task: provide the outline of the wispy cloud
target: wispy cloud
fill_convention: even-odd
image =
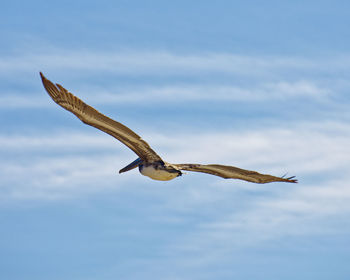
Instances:
[[[255,56],[241,55],[226,53],[208,53],[196,54],[174,53],[163,51],[148,52],[135,50],[125,51],[104,52],[78,51],[74,52],[60,49],[53,49],[45,53],[30,52],[14,56],[3,57],[0,66],[0,71],[27,71],[37,67],[44,68],[56,71],[66,69],[97,72],[96,71],[133,74],[140,73],[148,74],[152,73],[163,74],[171,73],[173,74],[187,72],[218,72],[244,74],[254,77],[256,74],[260,75],[264,72],[270,74],[282,69],[291,69],[294,71],[314,70],[318,72],[323,72],[321,67],[330,64],[338,69],[349,69],[350,63],[350,59],[348,55],[337,55],[333,57],[323,57],[322,59],[297,57],[267,56]]]
[[[88,98],[89,102],[97,105],[116,104],[167,104],[171,101],[171,104],[195,101],[198,102],[221,102],[246,101],[244,102],[283,100],[292,100],[296,98],[307,98],[316,100],[326,100],[332,90],[323,88],[309,81],[298,81],[296,82],[284,82],[270,83],[245,87],[214,85],[189,85],[185,86],[173,85],[154,87],[145,86],[132,89],[123,89],[107,90],[103,88],[83,89],[78,89],[76,94],[82,99]],[[5,94],[0,99],[0,108],[44,108],[50,106],[50,102],[46,99],[36,93],[30,94],[30,98],[21,94]]]
[[[295,58],[271,57],[259,57],[238,55],[209,53],[200,55],[182,54],[178,54],[166,52],[144,52],[140,51],[104,52],[90,52],[84,51],[74,52],[62,50],[55,50],[49,53],[35,53],[20,55],[13,57],[4,57],[0,64],[0,71],[27,71],[37,67],[56,71],[66,69],[85,71],[110,71],[114,73],[127,73],[132,74],[141,73],[148,74],[156,72],[157,74],[176,73],[180,74],[184,72],[218,72],[241,73],[252,75],[263,70],[284,67],[300,68],[309,67],[314,67],[313,63],[307,60]]]
[[[327,123],[322,125],[310,123],[290,128],[278,128],[251,130],[241,129],[237,131],[192,133],[183,134],[178,131],[172,135],[166,135],[150,133],[144,133],[144,137],[158,153],[170,162],[218,163],[234,165],[243,168],[281,175],[286,172],[291,172],[290,175],[297,175],[302,183],[309,177],[319,180],[333,180],[345,172],[350,166],[348,155],[350,152],[348,142],[350,137],[348,124]],[[11,136],[1,135],[0,140],[1,152],[9,154],[21,152],[31,158],[17,161],[8,160],[0,162],[1,168],[1,177],[6,178],[2,184],[12,185],[12,190],[27,191],[23,186],[23,181],[35,188],[39,186],[44,192],[46,185],[50,186],[47,190],[48,194],[54,185],[63,192],[71,191],[63,186],[68,184],[78,192],[86,190],[89,184],[94,184],[100,180],[105,182],[106,177],[115,182],[124,178],[115,174],[125,164],[134,159],[134,155],[111,137],[101,135],[73,133],[63,133],[54,135],[24,136]],[[29,178],[33,177],[37,178],[33,182],[29,183]],[[213,177],[212,182],[220,181],[221,179]],[[89,180],[94,177],[93,183]],[[144,183],[151,183],[146,180]],[[113,151],[114,155],[109,154]]]
[[[0,62],[0,72],[6,83],[28,85],[24,87],[3,87],[0,99],[0,108],[41,108],[49,106],[50,102],[38,93],[38,89],[42,90],[38,74],[39,70],[44,71],[51,80],[62,84],[82,99],[94,104],[148,104],[153,103],[165,105],[182,102],[262,102],[303,100],[341,106],[341,101],[350,86],[342,76],[344,72],[349,70],[350,65],[348,57],[323,58],[277,57],[249,56],[220,53],[209,53],[197,55],[162,52],[152,52],[130,51],[103,53],[87,51],[75,52],[60,50],[52,50],[45,53],[26,53],[16,56],[3,57]],[[137,76],[137,83],[120,83],[120,81],[130,78],[134,81]],[[150,76],[157,77],[161,83],[149,83]],[[334,66],[331,72],[325,69],[330,69],[330,65]],[[103,79],[103,87],[98,81]],[[327,79],[322,78],[327,73]]]
[[[256,246],[276,240],[285,236],[300,236],[333,234],[350,230],[340,226],[330,225],[329,220],[333,217],[338,217],[338,219],[344,219],[350,212],[350,192],[347,184],[347,180],[344,176],[334,180],[326,181],[318,185],[309,184],[288,188],[273,194],[245,198],[249,208],[245,207],[239,208],[240,207],[224,208],[228,211],[219,218],[215,217],[212,221],[204,222],[198,224],[196,236],[188,236],[184,247],[191,248],[198,250],[208,250],[209,248],[219,253],[221,257],[234,248],[250,246]],[[226,201],[220,201],[224,204],[229,203]]]
[[[276,249],[285,239],[310,238],[348,234],[350,230],[348,225],[347,218],[350,213],[350,190],[347,175],[343,172],[338,172],[337,176],[325,178],[323,182],[315,183],[302,182],[298,185],[288,186],[259,186],[253,185],[252,188],[237,183],[228,187],[222,187],[222,182],[214,189],[203,188],[203,185],[193,184],[191,192],[200,193],[202,198],[198,205],[195,194],[186,194],[192,201],[177,206],[183,210],[184,205],[191,208],[185,212],[196,213],[197,217],[192,222],[191,232],[183,236],[170,245],[168,250],[178,252],[187,256],[186,261],[190,263],[195,255],[196,262],[204,263],[221,262],[241,249],[254,248],[254,250],[266,247]],[[307,243],[305,248],[293,248],[293,245],[285,244],[283,245],[286,250],[301,251],[316,245]],[[211,252],[209,260],[203,252]],[[322,247],[322,243],[317,245]]]
[[[218,84],[210,85],[181,85],[183,86],[174,85],[162,86],[150,88],[151,87],[145,87],[132,90],[127,90],[124,94],[124,90],[119,94],[112,94],[110,93],[95,95],[94,101],[102,103],[111,102],[120,103],[153,102],[151,103],[182,102],[193,101],[200,102],[217,101],[215,102],[238,101],[246,101],[248,102],[274,100],[286,100],[296,98],[312,98],[318,100],[324,99],[331,93],[330,89],[322,88],[310,81],[283,82],[282,81],[274,83],[272,82],[268,83],[256,84],[252,86],[223,86]],[[101,93],[101,89],[95,91]],[[89,95],[94,95],[91,91]]]

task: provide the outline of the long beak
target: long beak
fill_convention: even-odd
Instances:
[[[142,159],[139,158],[137,159],[125,167],[120,170],[119,173],[121,173],[131,170],[135,168],[140,164],[142,163]]]

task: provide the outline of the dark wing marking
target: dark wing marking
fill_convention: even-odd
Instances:
[[[294,176],[286,178],[282,177],[276,177],[271,175],[263,174],[253,171],[246,170],[231,166],[220,165],[214,164],[205,165],[197,164],[172,164],[181,170],[185,170],[190,171],[206,173],[218,176],[226,179],[230,178],[243,180],[256,183],[282,182],[297,183],[297,181]]]
[[[133,151],[143,160],[150,162],[162,160],[142,138],[127,127],[120,123],[102,114],[69,92],[59,84],[54,84],[50,81],[40,72],[42,82],[46,90],[53,100],[60,106],[76,115],[83,123],[90,125],[107,133],[114,137],[130,148]]]

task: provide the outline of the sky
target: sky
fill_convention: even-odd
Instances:
[[[350,279],[350,186],[348,180],[350,169],[350,28],[350,3],[346,1],[241,1],[156,1],[64,1],[14,1],[2,3],[0,18],[0,278],[11,280],[58,280],[163,279],[168,280],[255,279],[259,280],[296,279]],[[90,105],[137,132],[169,163],[219,163],[279,176],[297,176],[298,184],[274,183],[260,185],[191,172],[168,182],[155,181],[143,176],[136,170],[121,174],[117,171],[137,158],[134,153],[114,138],[82,123],[73,115],[55,104],[42,87],[38,71],[54,82],[58,82]]]

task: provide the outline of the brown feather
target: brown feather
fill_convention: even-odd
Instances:
[[[271,175],[263,174],[253,171],[246,170],[235,167],[215,164],[204,165],[200,164],[171,164],[181,170],[185,170],[189,171],[200,172],[215,175],[227,179],[231,178],[234,179],[238,179],[256,183],[282,182],[297,183],[297,180],[292,177],[286,178],[280,177],[276,177]]]
[[[159,155],[151,149],[151,147],[141,137],[124,125],[102,114],[92,107],[86,104],[63,87],[58,84],[55,85],[50,81],[40,72],[42,82],[47,92],[56,103],[65,109],[71,112],[79,118],[84,123],[106,132],[120,141],[132,150],[142,159],[148,162],[160,161],[162,160]]]

